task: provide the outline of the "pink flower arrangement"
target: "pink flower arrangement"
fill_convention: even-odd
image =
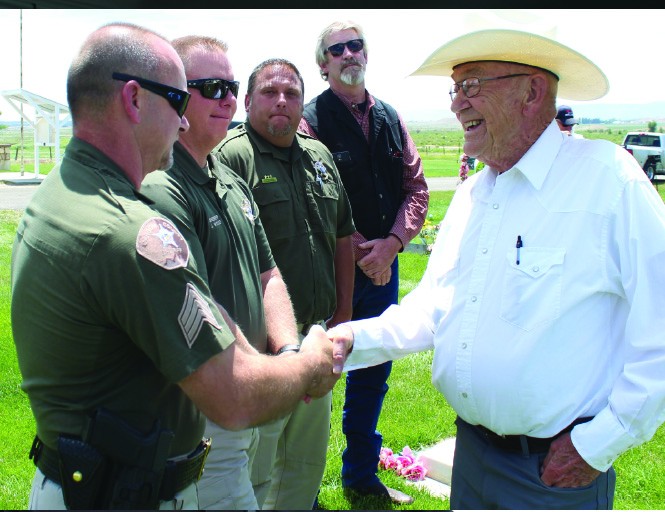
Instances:
[[[428,472],[419,459],[408,446],[405,446],[400,455],[395,455],[391,449],[386,447],[382,447],[380,453],[379,467],[389,470],[393,470],[399,475],[413,481],[423,480]]]
[[[470,168],[469,164],[468,163],[468,157],[464,152],[460,158],[461,165],[460,166],[459,172],[460,182],[462,182],[466,180],[467,179]]]

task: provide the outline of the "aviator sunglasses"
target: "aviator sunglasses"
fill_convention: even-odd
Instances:
[[[111,75],[113,79],[128,82],[134,80],[143,88],[160,96],[166,99],[174,110],[175,110],[180,118],[182,118],[186,110],[190,96],[188,92],[157,82],[135,76],[122,73],[115,72]]]
[[[328,47],[326,51],[328,51],[332,56],[337,57],[341,56],[344,52],[345,47],[354,53],[361,51],[364,47],[364,41],[361,39],[354,39],[348,41],[335,44]]]
[[[238,96],[239,90],[239,82],[222,79],[205,78],[207,79],[188,80],[186,86],[200,90],[202,96],[209,99],[221,99],[226,97],[229,90],[237,100]]]

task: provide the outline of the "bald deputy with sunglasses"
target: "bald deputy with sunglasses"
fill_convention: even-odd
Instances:
[[[253,196],[247,184],[231,169],[217,160],[210,152],[226,136],[229,125],[236,111],[239,83],[235,81],[225,42],[207,36],[185,36],[171,42],[183,61],[191,98],[188,108],[189,131],[181,136],[174,149],[174,165],[165,173],[154,173],[143,182],[142,192],[155,201],[154,208],[193,227],[203,249],[211,293],[241,328],[254,348],[262,353],[279,354],[273,361],[278,366],[284,358],[298,350],[299,342],[293,308],[281,274],[275,263]],[[208,420],[205,435],[212,438],[212,446],[199,487],[199,504],[202,509],[236,509],[253,510],[259,508],[252,486],[249,471],[258,439],[258,429],[252,428],[232,432]],[[283,384],[276,380],[273,385],[278,388]]]
[[[183,62],[169,42],[154,32],[132,24],[114,23],[97,29],[85,41],[68,72],[67,91],[74,133],[61,164],[48,175],[31,200],[17,229],[12,255],[11,310],[12,330],[25,391],[29,397],[38,430],[30,454],[37,467],[28,504],[30,509],[199,509],[197,485],[211,443],[204,437],[205,417],[230,430],[241,430],[287,414],[307,395],[318,397],[329,393],[338,377],[333,375],[331,346],[322,329],[313,329],[300,351],[277,363],[275,357],[262,354],[249,344],[241,329],[211,295],[203,250],[193,225],[159,211],[140,189],[144,177],[156,169],[172,167],[174,142],[190,128],[185,113],[190,99]]]
[[[365,73],[368,60],[368,44],[362,28],[352,21],[330,23],[321,33],[316,44],[316,62],[322,77],[331,87],[306,104],[299,129],[323,142],[332,153],[351,204],[356,231],[352,236],[356,264],[353,295],[353,320],[377,316],[398,300],[399,281],[397,256],[421,230],[427,213],[429,195],[419,154],[404,122],[393,107],[371,95],[365,88]],[[346,447],[342,455],[342,484],[346,491],[362,495],[378,496],[400,504],[413,502],[412,498],[402,492],[385,486],[377,475],[382,436],[376,429],[393,364],[389,361],[379,365],[347,373],[342,429],[346,437]]]
[[[665,205],[639,165],[623,148],[604,140],[580,140],[561,133],[555,119],[557,96],[579,101],[604,97],[610,84],[595,63],[558,41],[527,32],[495,29],[469,33],[443,44],[413,74],[452,77],[451,108],[464,130],[464,152],[487,165],[459,186],[443,221],[425,273],[417,287],[380,317],[343,325],[328,334],[354,348],[346,363],[347,370],[433,348],[432,381],[457,414],[457,432],[452,473],[450,509],[612,509],[616,476],[612,463],[624,452],[650,439],[665,419],[665,317],[662,312],[665,248]]]

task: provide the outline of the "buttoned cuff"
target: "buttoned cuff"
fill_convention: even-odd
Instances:
[[[620,454],[641,443],[628,433],[615,416],[611,413],[609,408],[604,408],[592,421],[576,426],[571,433],[571,439],[577,451],[586,462],[597,470],[603,472],[608,470]]]

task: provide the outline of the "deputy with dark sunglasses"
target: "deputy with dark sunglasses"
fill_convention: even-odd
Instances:
[[[229,91],[232,95],[236,100],[239,92],[239,82],[235,81],[218,78],[206,78],[204,79],[188,80],[187,84],[188,88],[198,89],[202,97],[209,99],[226,99]]]
[[[142,191],[155,202],[155,207],[170,217],[180,219],[193,227],[202,247],[212,295],[238,324],[254,348],[262,353],[281,354],[273,363],[278,366],[285,355],[292,355],[299,345],[294,313],[282,276],[275,263],[249,187],[235,172],[218,161],[210,152],[226,136],[229,125],[236,111],[239,83],[233,80],[233,71],[227,55],[227,44],[211,37],[187,36],[175,40],[171,43],[184,61],[188,87],[192,95],[188,110],[189,130],[174,147],[174,165],[165,173],[154,173],[145,180]],[[249,471],[258,438],[257,428],[230,431],[209,420],[205,432],[212,440],[212,446],[199,487],[199,506],[203,509],[226,510],[234,509],[253,510],[259,508],[253,490]],[[270,402],[284,401],[279,393],[275,393]],[[279,389],[283,385],[276,379],[271,385]]]
[[[357,230],[353,237],[356,264],[353,303],[353,320],[378,315],[391,305],[397,303],[399,283],[397,256],[421,230],[427,210],[429,196],[420,157],[401,117],[390,105],[374,97],[366,90],[364,77],[367,63],[367,42],[361,27],[354,22],[333,22],[321,32],[316,45],[316,60],[321,75],[331,87],[306,105],[300,129],[322,141],[333,154],[352,206],[354,220]],[[342,484],[346,491],[387,498],[397,503],[410,503],[413,498],[400,491],[386,487],[377,476],[382,437],[376,429],[384,398],[388,389],[387,380],[391,371],[391,361],[377,366],[348,373],[342,425],[347,444],[342,456]]]
[[[12,254],[12,329],[25,391],[29,397],[38,432],[29,455],[37,466],[29,502],[30,509],[198,509],[197,485],[211,442],[204,438],[205,416],[228,429],[244,429],[287,413],[307,394],[315,397],[328,394],[338,377],[332,375],[331,345],[321,329],[314,329],[301,351],[279,363],[253,348],[224,309],[220,308],[210,293],[203,250],[192,225],[157,211],[140,190],[144,177],[156,169],[168,169],[173,163],[173,143],[190,128],[185,115],[189,98],[183,62],[168,41],[152,31],[133,25],[115,23],[96,30],[86,40],[68,71],[67,92],[75,132],[62,162],[40,185],[18,226]]]

